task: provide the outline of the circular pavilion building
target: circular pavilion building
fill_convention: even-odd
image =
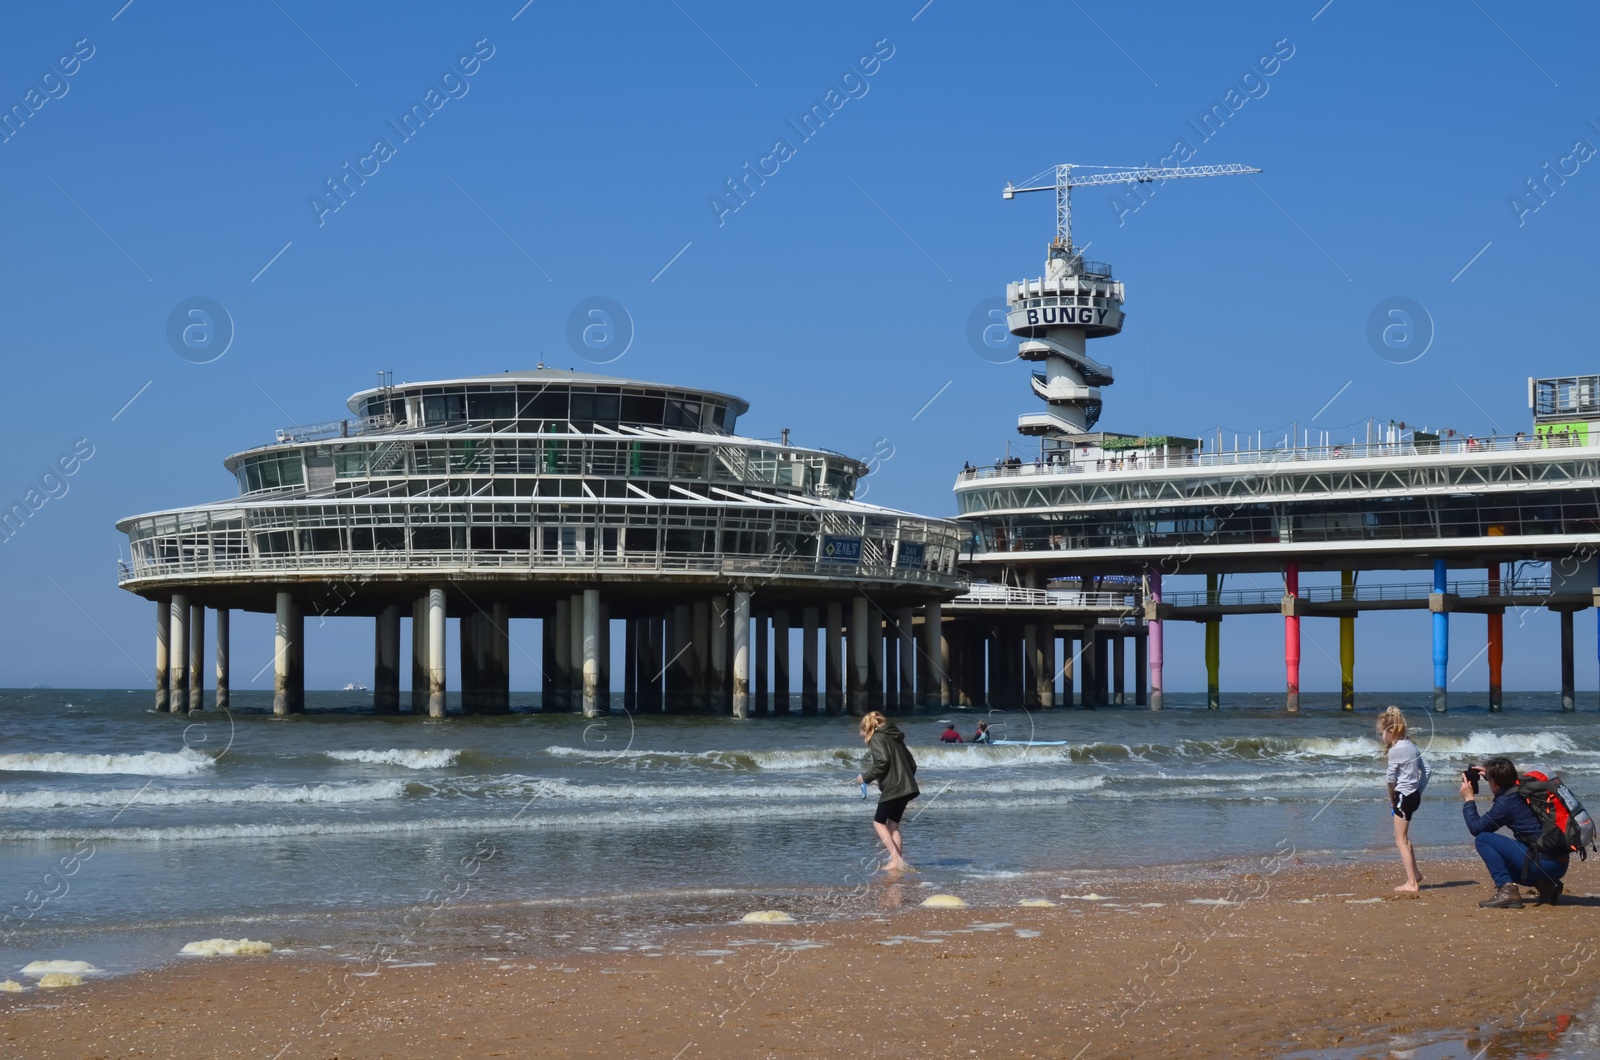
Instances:
[[[157,604],[157,710],[180,712],[203,707],[205,609],[215,610],[216,704],[228,704],[228,611],[275,613],[275,712],[303,710],[305,616],[365,616],[375,619],[373,702],[378,713],[400,710],[401,623],[412,623],[411,711],[446,714],[446,622],[459,620],[460,704],[468,714],[508,711],[511,619],[539,619],[536,643],[523,649],[540,662],[543,709],[605,712],[613,704],[612,634],[623,636],[622,706],[647,712],[731,712],[737,716],[790,708],[792,626],[801,632],[800,710],[831,713],[949,702],[942,660],[941,603],[956,596],[959,533],[953,523],[859,503],[852,498],[867,465],[839,453],[736,435],[745,400],[716,392],[539,367],[530,371],[383,386],[357,393],[346,403],[354,418],[279,431],[275,442],[230,456],[224,464],[239,480],[238,498],[130,517],[117,523],[132,548],[119,585]]]

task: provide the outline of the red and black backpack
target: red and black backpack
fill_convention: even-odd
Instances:
[[[1587,851],[1596,849],[1596,824],[1577,798],[1558,776],[1549,776],[1539,771],[1530,771],[1519,776],[1517,790],[1544,827],[1538,840],[1529,845],[1535,852],[1552,857],[1564,857],[1575,851],[1581,859],[1586,859]]]

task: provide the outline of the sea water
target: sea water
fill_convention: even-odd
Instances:
[[[398,921],[407,910],[546,909],[568,903],[652,910],[761,908],[753,896],[825,891],[858,880],[877,846],[855,778],[868,759],[852,718],[579,715],[522,710],[500,717],[374,717],[359,692],[308,693],[308,713],[278,720],[261,693],[238,694],[233,710],[178,717],[151,712],[148,691],[0,691],[0,938],[16,962],[87,954],[108,971],[148,964],[183,938],[291,933],[303,942],[340,925]],[[1169,695],[1167,710],[935,711],[900,717],[923,793],[905,819],[906,849],[923,883],[957,891],[995,881],[1091,870],[1136,873],[1160,866],[1305,852],[1349,856],[1393,854],[1375,712],[1392,702],[1405,708],[1434,777],[1412,829],[1418,845],[1469,853],[1456,790],[1461,766],[1497,752],[1526,767],[1561,773],[1588,804],[1600,807],[1600,712],[1561,713],[1555,693],[1507,694],[1503,714],[1464,702],[1437,716],[1427,695],[1364,696],[1356,713],[1339,712],[1335,697],[1308,695],[1298,716],[1283,712],[1281,695],[1232,695],[1222,711],[1204,710],[1204,696]],[[968,737],[982,719],[1007,746],[940,745],[947,719]]]

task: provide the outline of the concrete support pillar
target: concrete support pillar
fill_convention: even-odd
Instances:
[[[754,618],[755,638],[754,644],[753,709],[754,713],[763,715],[771,712],[770,675],[769,659],[770,655],[769,616],[762,614]]]
[[[1489,677],[1489,712],[1499,713],[1502,709],[1503,635],[1503,610],[1493,610],[1487,616],[1487,658]],[[1498,562],[1488,566],[1488,595],[1497,596],[1501,594],[1501,566]],[[1500,536],[1496,531],[1503,533],[1503,527],[1491,526],[1488,533],[1492,536]]]
[[[612,705],[613,679],[612,670],[612,627],[609,604],[602,599],[598,604],[599,611],[598,622],[598,679],[597,702],[601,714],[609,713]]]
[[[303,606],[297,599],[291,602],[291,629],[292,635],[289,642],[289,683],[288,688],[291,713],[303,713],[305,709],[305,635]]]
[[[375,616],[373,699],[374,712],[384,714],[398,713],[399,704],[400,608],[396,605],[387,605]],[[219,611],[219,652],[221,648],[223,622],[222,617],[226,612]],[[221,696],[221,667],[219,662],[219,700]]]
[[[170,600],[170,637],[169,641],[170,661],[170,677],[169,712],[177,714],[186,714],[188,709],[188,630],[190,614],[187,596],[174,593]]]
[[[807,606],[802,609],[802,654],[801,713],[814,716],[818,710],[818,634],[820,622],[820,612],[818,606]]]
[[[428,636],[427,632],[428,598],[424,594],[413,603],[411,631],[412,651],[411,701],[410,709],[413,714],[420,714],[426,711],[427,703],[428,668]]]
[[[633,714],[638,712],[640,699],[640,677],[643,639],[642,634],[642,620],[636,617],[624,619],[624,664],[623,687],[623,707],[626,712]]]
[[[898,708],[897,678],[898,672],[897,658],[899,645],[893,613],[874,607],[875,616],[881,619],[881,649],[876,653],[879,666],[879,678],[876,683],[882,686],[878,709],[890,714],[896,713]]]
[[[662,616],[652,616],[646,620],[645,661],[641,668],[647,692],[644,697],[645,709],[655,713],[664,712],[666,708],[665,691],[665,678],[666,618]]]
[[[915,708],[915,678],[917,654],[914,632],[914,608],[903,607],[896,610],[895,619],[899,676],[898,689],[898,709],[908,713]]]
[[[442,718],[446,716],[446,622],[445,592],[442,587],[430,587],[428,595],[428,690],[427,711],[430,718]]]
[[[1112,700],[1115,705],[1125,705],[1126,648],[1126,633],[1118,632],[1111,637],[1112,661],[1111,671],[1113,684],[1112,691]]]
[[[1341,710],[1354,711],[1354,692],[1353,673],[1355,658],[1355,616],[1353,612],[1339,617],[1341,685]],[[1349,601],[1355,600],[1355,575],[1353,571],[1341,571],[1341,599]]]
[[[1110,646],[1111,636],[1102,630],[1097,632],[1096,641],[1096,700],[1099,705],[1108,705],[1110,701]]]
[[[188,634],[189,708],[191,712],[204,710],[205,637],[205,607],[198,603],[191,603]]]
[[[549,712],[555,709],[556,696],[555,691],[555,624],[550,617],[540,617],[540,651],[539,656],[541,711]]]
[[[290,712],[289,692],[290,670],[290,645],[293,635],[293,595],[286,592],[278,592],[275,597],[274,640],[273,666],[274,670],[274,687],[273,712],[275,716],[287,716]]]
[[[572,684],[572,628],[573,622],[571,598],[557,600],[555,606],[553,637],[554,652],[553,671],[554,701],[552,705],[554,709],[565,711],[573,710]]]
[[[1135,706],[1147,706],[1149,702],[1148,683],[1148,636],[1146,631],[1135,637],[1134,642],[1135,657],[1134,662]],[[1070,676],[1066,683],[1070,694]]]
[[[773,612],[772,619],[773,658],[772,704],[773,714],[789,714],[791,689],[790,668],[791,644],[789,611],[781,609]]]
[[[1283,606],[1285,629],[1286,708],[1291,714],[1299,711],[1300,690],[1301,640],[1301,627],[1299,593],[1298,562],[1289,562],[1284,567],[1284,595]]]
[[[493,681],[493,697],[489,708],[497,713],[508,713],[510,709],[510,610],[508,603],[498,602],[491,605],[489,628]]]
[[[732,617],[728,597],[718,596],[711,601],[712,612],[709,629],[710,643],[710,708],[713,713],[721,714],[730,705],[729,652]]]
[[[215,620],[216,645],[214,650],[216,691],[215,703],[218,710],[229,710],[231,682],[230,651],[230,611],[226,608],[217,608]]]
[[[290,689],[292,649],[294,641],[298,639],[298,632],[295,628],[295,608],[292,594],[285,592],[277,592],[275,602],[274,647],[274,690],[273,713],[277,716],[286,716],[292,712]]]
[[[835,600],[826,604],[826,618],[824,662],[826,670],[825,693],[825,712],[830,715],[842,715],[845,710],[843,645],[844,618],[842,602]]]
[[[949,684],[941,602],[930,602],[924,606],[923,644],[922,653],[926,659],[927,680],[922,689],[921,700],[923,706],[928,710],[949,705]]]
[[[674,605],[672,617],[671,660],[669,671],[669,710],[676,712],[688,712],[693,706],[694,657],[693,644],[693,607],[688,604]]]
[[[1220,629],[1221,617],[1208,620],[1205,624],[1205,637],[1204,654],[1207,677],[1207,709],[1220,709]],[[1220,578],[1216,573],[1206,574],[1207,603],[1215,607],[1219,604]]]
[[[585,625],[585,596],[580,592],[570,596],[568,610],[570,625],[569,642],[569,682],[572,710],[584,710],[583,688],[584,680],[583,668]]]
[[[1559,613],[1560,623],[1560,664],[1561,708],[1563,712],[1575,712],[1574,655],[1574,622],[1573,611],[1564,610]]]
[[[709,686],[711,619],[711,611],[709,601],[699,600],[692,603],[692,642],[691,651],[693,710],[698,713],[706,713],[710,708]]]
[[[484,657],[483,617],[473,604],[468,604],[472,609],[458,619],[459,681],[460,686],[459,701],[463,712],[470,715],[479,713],[482,706],[484,679],[483,669]]]
[[[851,664],[850,710],[852,715],[861,716],[869,711],[868,681],[869,677],[869,640],[868,636],[869,602],[864,596],[852,597],[852,607],[849,631]]]
[[[1161,615],[1163,584],[1163,573],[1158,565],[1152,564],[1147,568],[1146,581],[1146,590],[1151,609],[1146,631],[1149,692],[1149,706],[1152,711],[1164,709],[1164,620]]]
[[[868,650],[868,671],[867,676],[869,709],[892,714],[892,707],[886,703],[884,695],[885,676],[884,665],[884,625],[882,612],[875,606],[870,606],[866,626]]]
[[[600,689],[600,631],[601,613],[598,590],[583,591],[581,604],[582,622],[581,654],[582,694],[582,708],[585,717],[596,717],[602,712],[599,699]]]
[[[1056,699],[1056,635],[1053,622],[1046,622],[1040,629],[1038,644],[1040,681],[1038,687],[1039,704],[1042,709],[1053,709]]]
[[[1034,622],[1020,624],[1020,644],[1022,663],[1020,702],[1025,708],[1034,709],[1039,705],[1038,687],[1041,681],[1041,675],[1039,671],[1038,628]],[[1012,644],[1010,650],[1014,653],[1020,645]]]
[[[1079,652],[1078,639],[1070,629],[1062,631],[1061,652],[1062,656],[1061,673],[1063,692],[1063,705],[1069,708],[1075,706],[1075,677]]]
[[[737,589],[733,595],[733,629],[732,633],[733,665],[732,713],[735,718],[743,719],[749,716],[749,646],[750,624],[750,592]]]
[[[1099,634],[1097,626],[1084,627],[1079,658],[1081,701],[1084,708],[1093,709],[1100,705],[1097,696],[1099,684]],[[1152,684],[1152,709],[1159,709],[1156,689],[1158,685],[1156,640],[1152,640],[1151,676]]]
[[[1441,558],[1433,560],[1433,595],[1441,600],[1441,606],[1432,610],[1432,650],[1434,711],[1443,714],[1447,709],[1448,659],[1448,614],[1442,606],[1443,599],[1448,590],[1446,561]]]
[[[169,597],[158,597],[155,602],[156,606],[155,708],[156,712],[169,712],[170,674],[169,670],[172,604]]]

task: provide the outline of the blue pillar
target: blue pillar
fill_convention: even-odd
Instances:
[[[1448,615],[1441,607],[1432,613],[1432,646],[1434,711],[1444,713],[1447,707],[1448,634]],[[1434,559],[1433,574],[1433,592],[1440,597],[1447,592],[1446,560]]]

